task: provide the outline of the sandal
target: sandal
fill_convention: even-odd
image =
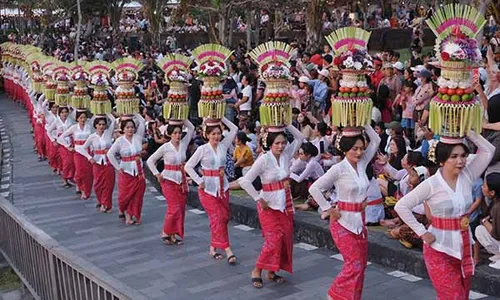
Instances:
[[[121,222],[125,222],[125,214],[119,214],[118,217]]]
[[[252,283],[253,287],[259,289],[263,287],[263,282],[262,278],[251,278]]]
[[[234,255],[232,255],[228,257],[227,260],[228,264],[232,265],[236,265],[237,259],[238,258]]]
[[[76,194],[81,195],[82,193],[79,189],[78,191],[77,189]]]
[[[169,245],[173,245],[173,241],[171,240],[170,236],[163,236],[165,237],[161,237],[161,240],[163,244],[171,246]]]
[[[223,255],[219,253],[218,254],[217,252],[213,254],[212,257],[213,259],[218,260],[219,260],[223,259]]]
[[[73,186],[69,183],[66,183],[65,185],[64,183],[62,187],[66,189],[68,189],[72,187]]]
[[[95,208],[101,208],[102,207],[101,204],[96,204]]]
[[[138,225],[136,221],[134,220],[130,222],[126,222],[125,224],[128,225],[136,225],[137,224]]]
[[[276,274],[273,274],[273,277],[271,278],[268,277],[267,279],[274,282],[278,284],[281,284],[285,282],[285,279],[283,277]]]

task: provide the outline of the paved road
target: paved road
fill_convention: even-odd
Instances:
[[[185,246],[167,247],[160,242],[159,237],[166,206],[164,199],[149,183],[145,196],[142,226],[127,227],[118,221],[116,210],[110,215],[95,212],[94,200],[84,201],[78,199],[73,190],[61,189],[61,180],[52,173],[46,162],[39,162],[33,152],[32,141],[25,110],[4,97],[0,97],[0,116],[10,140],[11,149],[5,152],[12,157],[12,174],[3,174],[12,180],[11,187],[1,186],[10,190],[14,205],[19,208],[38,226],[70,250],[99,267],[105,272],[153,299],[212,299],[216,300],[229,299],[324,299],[329,285],[342,266],[339,256],[329,251],[298,243],[294,250],[294,275],[285,274],[286,284],[280,285],[265,283],[264,289],[256,290],[250,284],[249,274],[259,253],[262,242],[260,230],[230,223],[230,238],[234,251],[240,262],[237,266],[230,266],[224,261],[216,261],[208,257],[209,234],[207,217],[203,212],[187,207]],[[429,281],[375,265],[370,265],[367,269],[363,299],[435,299],[435,294]],[[473,294],[473,299],[496,299],[485,295]]]

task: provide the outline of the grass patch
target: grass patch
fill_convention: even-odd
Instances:
[[[8,268],[3,268],[1,269],[0,270],[0,289],[3,290],[10,290],[17,289],[20,287],[21,281],[13,270],[14,269]]]

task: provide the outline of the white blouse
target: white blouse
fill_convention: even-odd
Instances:
[[[187,130],[187,132],[180,142],[178,149],[170,142],[164,144],[154,153],[148,158],[147,163],[148,167],[155,176],[160,173],[156,166],[157,161],[163,158],[164,164],[167,165],[182,165],[186,160],[186,154],[189,144],[192,139],[195,128],[191,122],[185,119],[184,124]],[[168,170],[164,169],[161,173],[164,178],[178,184],[182,183],[182,171]]]
[[[366,174],[366,169],[368,165],[377,151],[380,143],[380,138],[371,126],[365,126],[365,130],[370,140],[364,154],[357,164],[357,169],[356,171],[345,157],[341,162],[333,166],[321,177],[312,184],[309,191],[323,211],[330,209],[331,205],[323,196],[323,192],[328,190],[335,186],[336,194],[338,201],[354,203],[361,203],[367,199],[367,192],[369,185],[369,181]],[[343,227],[356,234],[361,234],[364,227],[361,212],[341,211],[341,216],[338,221]]]
[[[123,169],[124,172],[133,176],[139,175],[139,170],[136,161],[126,161],[120,160],[119,163],[116,157],[118,154],[121,158],[126,157],[140,156],[142,149],[142,142],[144,137],[145,131],[145,121],[143,117],[138,114],[134,115],[135,120],[134,120],[137,127],[136,133],[133,136],[130,142],[124,135],[116,139],[108,151],[107,156],[111,164],[118,170]],[[140,162],[142,168],[142,160],[138,161]]]
[[[80,154],[85,157],[89,160],[93,158],[97,164],[102,165],[107,165],[106,154],[96,154],[95,151],[98,150],[105,150],[109,149],[112,145],[113,138],[113,134],[116,126],[116,118],[111,114],[107,114],[108,119],[107,123],[109,127],[102,133],[104,134],[100,135],[96,132],[89,135],[84,144],[80,147],[75,147],[75,150]],[[93,151],[93,156],[90,156],[89,149]]]
[[[255,189],[252,183],[259,175],[263,184],[267,184],[283,180],[290,177],[290,165],[291,159],[301,146],[304,136],[300,131],[290,124],[287,128],[289,132],[293,135],[293,142],[288,144],[279,158],[279,163],[271,151],[269,151],[259,157],[252,166],[245,176],[239,179],[238,181],[241,187],[256,201],[260,199],[265,200],[270,208],[283,212],[286,207],[286,197],[285,190],[280,190],[267,192],[262,190],[259,192]]]
[[[440,170],[434,175],[424,181],[397,202],[395,209],[400,217],[418,236],[422,236],[425,232],[430,232],[435,236],[436,240],[431,246],[435,250],[445,253],[458,259],[462,259],[462,240],[460,231],[441,230],[431,226],[427,229],[420,223],[416,219],[412,213],[412,208],[426,201],[431,210],[432,216],[443,218],[460,218],[466,213],[473,202],[472,195],[472,187],[475,180],[479,178],[492,159],[495,147],[480,135],[471,131],[467,137],[478,146],[478,150],[477,154],[474,158],[467,162],[466,167],[459,173],[455,190],[452,189],[443,178]]]
[[[375,205],[368,205],[365,210],[365,223],[378,223],[380,219],[384,219],[385,214],[383,204],[379,204]],[[369,183],[369,186],[367,192],[367,202],[375,201],[382,198],[381,190],[377,180],[374,178],[372,178]]]
[[[48,136],[51,141],[56,141],[63,146],[68,145],[72,142],[71,141],[69,137],[65,137],[63,142],[62,140],[58,138],[60,136],[69,128],[74,124],[74,121],[68,116],[65,121],[62,121],[60,117],[58,116],[50,125],[47,129]]]
[[[222,121],[230,130],[228,134],[219,142],[216,150],[208,143],[205,144],[199,147],[187,162],[185,166],[185,171],[191,178],[194,181],[199,185],[203,182],[205,186],[204,191],[212,196],[216,197],[220,190],[220,181],[219,177],[211,176],[206,176],[200,177],[194,169],[198,163],[201,163],[202,170],[217,170],[225,167],[228,148],[230,147],[234,140],[238,131],[238,127],[224,117]],[[224,184],[223,188],[224,192],[228,190],[229,184],[225,174],[224,177]]]
[[[75,150],[82,148],[82,147],[89,136],[92,134],[93,130],[92,126],[93,118],[84,124],[82,129],[79,123],[73,125],[65,131],[62,134],[59,138],[61,144],[65,145],[66,147],[70,147],[70,144],[65,142],[66,140],[65,138],[72,136],[74,142],[74,146]]]
[[[409,175],[406,169],[397,170],[392,166],[388,163],[386,163],[383,167],[384,169],[389,175],[393,180],[398,181],[397,185],[401,194],[402,195],[406,195],[409,191],[409,186],[408,182],[409,178]]]
[[[310,178],[314,180],[324,175],[324,170],[323,168],[315,158],[313,158],[308,161],[304,170],[298,176],[295,172],[290,174],[290,178],[294,180],[299,183]]]

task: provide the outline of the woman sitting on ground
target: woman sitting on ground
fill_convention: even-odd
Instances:
[[[291,181],[290,182],[291,186],[292,196],[294,200],[299,199],[307,199],[309,195],[308,190],[309,187],[312,182],[323,175],[324,173],[323,169],[316,159],[313,159],[319,154],[317,149],[312,143],[308,142],[307,143],[303,143],[301,147],[298,152],[299,154],[299,159],[306,162],[306,166],[304,170],[300,174],[300,175],[293,173],[290,176]],[[297,210],[309,210],[311,207],[306,200],[306,203],[294,206]]]

